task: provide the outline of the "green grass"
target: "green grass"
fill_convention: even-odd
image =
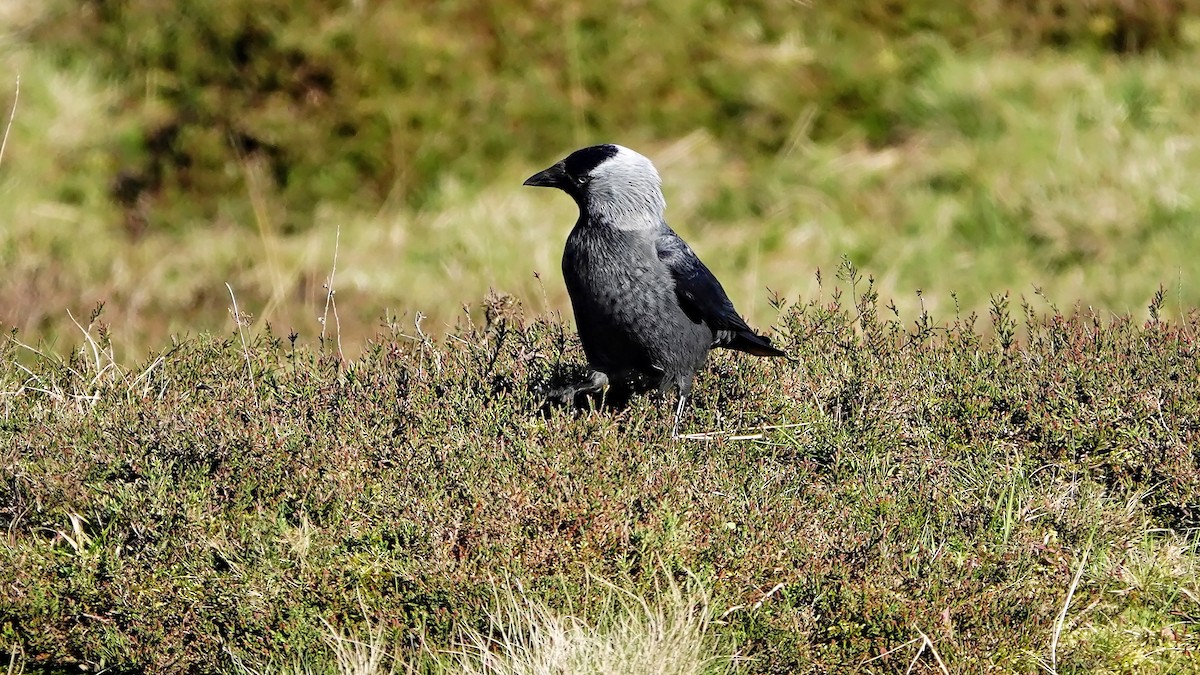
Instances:
[[[828,274],[845,254],[876,278],[880,289],[907,312],[985,311],[992,293],[1032,295],[1036,287],[1060,301],[1122,314],[1140,311],[1148,288],[1167,287],[1166,312],[1178,318],[1200,302],[1194,261],[1200,253],[1195,227],[1200,128],[1193,112],[1200,98],[1192,23],[1183,22],[1179,42],[1170,50],[1118,55],[1078,46],[1056,51],[986,41],[964,44],[925,31],[891,38],[864,25],[853,40],[837,38],[832,19],[805,22],[789,13],[796,30],[754,32],[750,18],[705,64],[725,83],[700,100],[696,91],[638,123],[622,123],[621,101],[663,93],[629,89],[668,77],[658,71],[629,71],[617,94],[588,100],[614,116],[541,133],[513,111],[455,126],[463,152],[437,155],[438,172],[421,183],[422,199],[325,198],[303,205],[274,183],[269,166],[251,156],[222,169],[236,183],[228,192],[187,196],[217,200],[207,216],[176,214],[149,200],[141,217],[109,199],[127,116],[126,83],[98,65],[63,59],[47,39],[32,40],[16,18],[0,47],[0,72],[21,73],[23,89],[0,179],[0,266],[0,321],[34,340],[72,339],[67,307],[79,315],[100,301],[127,366],[174,335],[229,329],[227,281],[259,328],[317,336],[338,239],[336,291],[345,349],[355,355],[385,312],[426,314],[425,330],[442,335],[468,304],[480,320],[478,301],[491,287],[514,295],[529,313],[569,309],[558,266],[561,247],[576,214],[566,197],[520,187],[523,178],[585,142],[613,140],[634,146],[656,161],[665,179],[669,219],[721,278],[740,309],[758,326],[772,320],[765,287],[791,298],[813,297],[818,269]],[[578,65],[588,74],[639,48],[633,41],[618,54],[582,51]],[[729,96],[740,101],[736,116],[694,119],[686,111],[721,107]],[[692,37],[654,32],[653,25],[633,34],[646,45]],[[420,103],[450,110],[468,82],[455,82],[444,98]],[[7,113],[12,77],[2,77],[0,105]],[[546,104],[514,83],[522,105]],[[770,142],[755,141],[755,128],[769,119]],[[671,46],[669,63],[687,62],[685,49]],[[487,158],[474,155],[486,136]]]
[[[523,4],[268,3],[263,10],[162,22],[156,3],[126,2],[130,14],[96,18],[114,3],[0,3],[0,121],[14,113],[0,180],[0,458],[0,648],[11,672],[536,672],[556,644],[570,671],[646,670],[634,660],[671,651],[682,671],[1188,673],[1197,649],[1200,372],[1196,351],[1200,194],[1198,25],[1187,3],[991,4],[948,11],[939,3],[747,4],[591,3],[551,12]],[[557,261],[576,211],[566,196],[521,188],[523,179],[582,143],[616,140],[650,155],[664,176],[669,219],[722,280],[741,312],[781,341],[795,362],[716,354],[698,381],[682,442],[669,439],[672,402],[638,397],[625,409],[543,410],[542,393],[583,366]],[[123,203],[113,190],[158,162],[166,177]],[[307,72],[317,85],[292,101],[262,88]],[[233,68],[227,42],[249,25],[253,58]],[[173,120],[184,120],[165,150],[150,141]],[[167,41],[158,29],[193,26]]]
[[[372,638],[394,663],[426,664],[473,643],[463,635],[497,635],[502,652],[549,616],[587,632],[607,626],[595,576],[653,602],[664,576],[698,584],[710,622],[703,655],[737,654],[744,672],[896,672],[915,659],[926,672],[962,671],[1155,672],[1187,670],[1197,647],[1196,461],[1200,408],[1195,319],[1148,321],[1007,307],[997,298],[992,319],[893,318],[873,287],[846,266],[836,290],[781,311],[779,336],[795,363],[719,353],[698,381],[685,432],[709,434],[706,441],[671,441],[672,402],[638,397],[625,410],[542,411],[540,392],[579,366],[581,355],[567,328],[552,320],[502,320],[434,342],[400,325],[376,338],[361,358],[345,361],[313,344],[263,336],[243,347],[237,335],[190,338],[132,368],[115,365],[98,333],[64,361],[8,341],[0,374],[0,506],[8,534],[0,555],[0,639],[32,666],[227,672],[237,661],[254,669],[301,664],[321,672],[337,661],[330,634]],[[538,614],[497,615],[496,597],[518,587]]]

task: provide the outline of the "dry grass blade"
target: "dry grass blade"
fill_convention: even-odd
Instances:
[[[1069,586],[1067,594],[1062,607],[1055,621],[1050,647],[1052,672],[1057,673],[1058,665],[1058,646],[1067,616],[1073,597],[1086,566],[1090,550],[1090,545],[1083,553],[1076,572]]]
[[[129,386],[130,390],[142,380],[146,380],[142,395],[145,396],[149,394],[150,380],[150,376],[156,368],[163,364],[165,357],[160,355],[152,362],[136,377],[130,382]]]
[[[24,671],[24,661],[21,649],[19,645],[15,645],[11,647],[8,665],[6,671],[6,675],[21,675]]]
[[[327,622],[323,620],[327,633],[327,640],[333,651],[337,672],[341,675],[388,675],[395,670],[389,666],[385,668],[385,662],[391,657],[385,641],[383,628],[378,625],[373,625],[368,621],[366,626],[367,630],[365,637],[355,637],[335,628]]]
[[[922,641],[922,637],[918,637],[886,650],[871,658],[865,660],[859,665],[865,665],[887,657],[894,653],[904,649],[909,646]]]
[[[324,313],[320,320],[321,326],[321,338],[323,342],[326,335],[327,321],[331,308],[334,313],[338,354],[342,356],[341,333],[341,328],[336,305],[334,284],[337,268],[338,253],[340,246],[341,224],[339,220],[335,232],[335,244],[331,269],[328,280],[325,286],[326,292],[326,300]]]
[[[931,639],[922,631],[918,628],[918,632],[921,638],[924,642],[923,648],[928,647],[941,671],[946,675],[950,675],[949,670],[940,655]]]
[[[928,649],[933,656],[939,668],[945,675],[949,675],[949,670],[942,659],[931,639],[921,629],[917,628],[918,636],[906,642],[885,651],[871,658],[864,661],[859,665],[865,665],[886,657],[896,652],[920,642],[918,650],[914,655],[905,671],[906,675],[912,672],[922,655]]]
[[[9,136],[14,119],[20,92],[20,77],[18,74],[16,81],[13,103],[11,107],[10,113],[2,140],[0,140],[0,165],[2,165],[5,152]]]
[[[226,286],[229,292],[233,306],[232,312],[238,332],[245,361],[249,383],[255,394],[256,404],[258,397],[257,385],[254,377],[249,349],[245,335],[244,328],[245,321],[238,307],[235,295],[230,284],[226,282]]]

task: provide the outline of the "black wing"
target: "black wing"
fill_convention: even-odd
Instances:
[[[674,280],[676,293],[682,309],[693,322],[706,324],[716,332],[715,346],[721,346],[763,356],[781,356],[785,353],[773,347],[769,338],[756,334],[737,312],[720,283],[686,243],[670,228],[665,226],[665,231],[656,241],[657,255],[669,270]]]

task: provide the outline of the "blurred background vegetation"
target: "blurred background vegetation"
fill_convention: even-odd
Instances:
[[[231,330],[229,284],[255,322],[316,339],[336,252],[338,330],[348,351],[375,332],[384,314],[428,315],[423,329],[436,333],[478,308],[489,287],[509,293],[530,312],[568,308],[557,261],[575,209],[566,197],[521,188],[521,179],[581,145],[611,141],[634,147],[655,160],[666,181],[669,219],[720,276],[741,310],[764,328],[775,319],[767,288],[794,299],[816,294],[816,274],[848,255],[903,312],[922,305],[941,317],[986,309],[990,295],[1004,292],[1139,314],[1161,284],[1171,313],[1199,305],[1197,212],[1200,124],[1200,0],[992,0],[981,2],[594,0],[409,1],[268,0],[176,3],[159,0],[8,0],[0,5],[0,111],[14,113],[0,174],[0,326],[60,347],[79,339],[66,310],[80,318],[101,301],[119,358],[137,359],[175,334]]]

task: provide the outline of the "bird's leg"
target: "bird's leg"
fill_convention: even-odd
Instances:
[[[600,397],[599,406],[603,408],[610,383],[609,379],[606,373],[599,371],[592,371],[589,375],[587,380],[583,384],[581,391],[588,393],[599,393]],[[589,399],[589,406],[593,405]]]
[[[676,439],[680,437],[678,432],[682,414],[688,397],[689,396],[681,391],[678,400],[675,413],[674,421],[671,438]]]

